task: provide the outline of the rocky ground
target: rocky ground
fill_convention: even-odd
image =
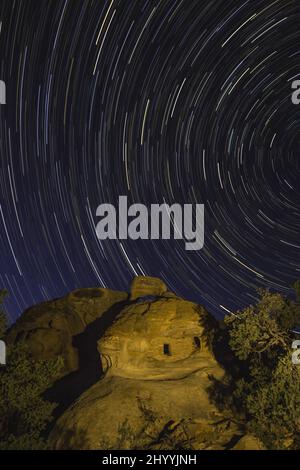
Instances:
[[[53,449],[207,449],[262,449],[261,443],[254,437],[242,434],[238,426],[231,420],[223,416],[209,401],[206,389],[209,385],[209,378],[196,373],[178,381],[137,381],[116,377],[105,379],[97,383],[86,392],[61,416],[51,434],[50,438]]]

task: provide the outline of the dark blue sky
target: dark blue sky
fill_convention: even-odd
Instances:
[[[134,274],[159,276],[177,293],[203,304],[217,316],[256,301],[256,288],[265,286],[288,294],[290,285],[300,274],[300,223],[299,160],[300,108],[291,103],[291,82],[300,76],[299,27],[300,7],[293,2],[281,2],[216,0],[202,3],[197,0],[127,1],[114,0],[18,1],[2,0],[0,7],[0,77],[7,84],[7,105],[0,107],[0,284],[11,292],[6,305],[12,321],[29,305],[60,296],[78,287],[99,286],[127,290]],[[131,203],[205,203],[205,247],[199,252],[186,252],[182,241],[98,241],[95,231],[97,205],[104,202],[117,203],[119,195],[127,195]]]

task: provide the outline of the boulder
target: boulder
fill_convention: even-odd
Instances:
[[[107,377],[97,383],[81,396],[59,419],[50,436],[50,446],[55,449],[148,449],[173,449],[181,443],[186,448],[208,448],[214,445],[218,445],[220,449],[224,449],[232,439],[237,429],[219,425],[223,420],[221,414],[210,402],[206,390],[209,384],[209,374],[215,373],[219,376],[222,372],[217,368],[208,368],[206,374],[196,373],[190,375],[183,379],[169,381],[159,380],[146,381],[129,379],[118,377]]]
[[[130,300],[134,300],[141,297],[150,296],[163,296],[168,290],[166,284],[161,280],[159,278],[142,276],[138,276],[133,279],[131,286],[130,293]]]
[[[159,297],[139,302],[132,301],[120,311],[115,320],[98,342],[98,348],[105,376],[79,397],[59,419],[50,436],[51,446],[56,449],[127,449],[162,448],[171,449],[180,442],[188,448],[193,445],[197,448],[227,448],[237,431],[236,427],[224,423],[224,419],[210,399],[208,391],[213,377],[219,381],[225,373],[215,359],[211,350],[209,339],[208,314],[203,307],[176,297]]]
[[[146,380],[159,379],[171,379],[183,377],[190,373],[207,367],[213,359],[210,349],[206,327],[207,311],[195,303],[176,298],[159,298],[155,300],[132,303],[123,309],[115,321],[106,331],[97,344],[101,358],[103,370],[108,374],[123,377]]]
[[[64,360],[64,368],[61,372],[62,376],[78,368],[78,352],[76,348],[73,344],[73,338],[84,331],[87,325],[99,318],[113,306],[127,299],[129,295],[125,292],[121,292],[100,288],[89,288],[76,290],[65,297],[37,305],[28,309],[10,330],[8,334],[7,341],[13,344],[21,340],[25,341],[34,357],[41,359],[50,359],[58,356],[62,356]]]

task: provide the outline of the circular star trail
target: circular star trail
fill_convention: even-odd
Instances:
[[[77,287],[100,286],[126,290],[133,276],[138,274],[159,276],[178,294],[201,303],[217,316],[255,302],[258,287],[268,287],[289,295],[291,283],[300,276],[300,206],[299,181],[300,107],[291,104],[292,81],[300,78],[300,7],[297,1],[167,0],[160,1],[90,0],[41,1],[25,0],[2,0],[0,8],[0,78],[7,83],[7,104],[0,107],[0,284],[10,292],[7,308],[12,321],[29,305],[60,296]],[[187,252],[182,240],[98,241],[95,230],[97,205],[107,202],[117,204],[119,195],[127,195],[130,203],[203,203],[205,207],[205,245],[201,251]]]

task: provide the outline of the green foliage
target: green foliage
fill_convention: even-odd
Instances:
[[[256,306],[251,306],[240,312],[225,319],[225,323],[229,329],[230,335],[230,346],[238,358],[244,360],[248,358],[252,359],[256,356],[264,353],[268,354],[275,350],[286,350],[290,348],[289,334],[289,330],[295,326],[294,318],[287,306],[285,299],[279,294],[272,294],[266,291],[262,291],[260,300]]]
[[[256,389],[252,388],[245,401],[246,407],[248,412],[253,418],[251,425],[252,430],[271,448],[282,448],[286,446],[295,446],[295,440],[300,430],[300,374],[299,367],[292,364],[291,355],[288,354],[280,358],[275,368],[271,374],[270,382],[268,383],[257,381],[259,387]]]
[[[227,403],[240,417],[242,414],[248,425],[248,430],[258,436],[268,448],[295,448],[300,432],[300,368],[292,363],[291,348],[294,337],[292,331],[300,322],[300,312],[298,303],[287,300],[280,294],[274,294],[267,291],[260,291],[260,299],[257,305],[249,307],[225,319],[225,323],[229,336],[229,344],[240,366],[240,375],[222,386],[230,389],[227,399]],[[214,397],[218,396],[216,387]]]
[[[47,426],[52,420],[52,412],[56,405],[45,401],[42,397],[43,392],[52,384],[62,366],[61,359],[49,361],[33,359],[26,345],[22,342],[12,345],[8,345],[7,357],[6,359],[7,365],[0,368],[0,388],[1,392],[0,399],[0,450],[9,449],[42,449],[47,447],[46,443],[42,436]],[[6,323],[5,316],[1,313],[0,327],[2,328],[1,334],[3,335]]]

